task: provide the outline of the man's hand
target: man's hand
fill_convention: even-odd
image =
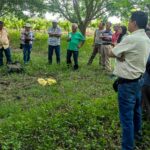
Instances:
[[[79,43],[78,48],[81,48],[81,44],[80,45]]]
[[[68,37],[67,40],[67,42],[71,41],[71,37]]]
[[[78,48],[81,48],[83,46],[84,42],[83,40],[78,46]]]
[[[119,62],[124,62],[125,60],[125,55],[123,53],[121,57],[117,57],[117,60],[121,61]]]

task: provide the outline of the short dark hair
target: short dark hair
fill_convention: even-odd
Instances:
[[[3,25],[5,23],[2,21],[0,21],[0,25]]]
[[[102,26],[105,26],[105,24],[106,23],[102,22]]]
[[[111,22],[107,22],[106,24],[110,24],[111,27],[112,23]]]
[[[118,41],[117,39],[117,43],[120,43],[122,39],[123,36],[127,34],[127,27],[125,26],[120,26],[122,30],[122,32],[119,36]]]
[[[148,15],[145,13],[141,11],[136,11],[132,13],[131,17],[131,21],[136,21],[136,23],[139,29],[145,29],[147,25],[148,21]]]

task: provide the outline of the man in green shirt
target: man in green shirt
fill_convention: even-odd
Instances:
[[[78,25],[74,23],[73,25],[72,23],[72,32],[69,33],[67,41],[70,43],[68,43],[67,56],[67,64],[68,66],[71,65],[71,57],[73,54],[74,64],[74,70],[77,70],[78,68],[78,58],[79,48],[81,48],[84,43],[85,39],[86,38],[82,35],[83,34],[77,31],[78,27]]]

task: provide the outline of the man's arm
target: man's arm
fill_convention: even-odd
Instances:
[[[117,58],[112,51],[111,49],[108,53],[108,56],[113,58]]]
[[[51,37],[55,37],[60,38],[62,34],[61,29],[58,29],[57,33],[49,32],[49,36]]]
[[[118,60],[122,62],[125,61],[125,55],[123,54],[121,54],[121,57],[119,57],[115,56],[113,52],[111,51],[113,50],[109,51],[108,55],[109,57],[116,58]]]
[[[123,53],[124,55],[126,51],[127,52],[131,50],[135,47],[135,43],[131,41],[134,41],[129,37],[131,36],[128,36],[124,38],[120,43],[115,46],[112,50],[112,52],[111,54],[111,51],[109,56],[112,57],[112,54],[113,53],[115,56],[120,58],[122,55]]]
[[[84,44],[85,41],[82,41],[78,46],[78,48],[81,48]]]
[[[81,48],[83,45],[85,41],[85,37],[80,33],[80,41],[81,41],[78,46],[78,48]]]
[[[122,62],[125,61],[125,52],[126,52],[132,49],[134,45],[131,43],[129,42],[131,41],[129,37],[126,37],[124,40],[117,45],[111,50],[109,51],[108,56],[111,57],[115,58],[120,61]]]

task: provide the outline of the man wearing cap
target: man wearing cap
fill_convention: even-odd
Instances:
[[[1,20],[0,23],[0,66],[4,65],[3,64],[3,50],[4,52],[7,60],[7,64],[11,63],[12,62],[11,57],[11,55],[9,45],[9,39],[8,34],[5,28],[4,29],[4,24]]]
[[[60,28],[59,26],[58,28],[58,20],[54,19],[52,22],[52,27],[48,29],[49,38],[48,41],[48,63],[51,64],[52,64],[52,59],[54,49],[55,51],[57,64],[60,64],[60,38],[62,34],[62,32]]]
[[[31,30],[31,25],[28,23],[26,23],[24,27],[26,28],[21,32],[21,41],[23,42],[21,42],[23,46],[23,56],[24,64],[27,64],[30,60],[30,56],[33,42],[34,38],[34,35],[32,31]]]

